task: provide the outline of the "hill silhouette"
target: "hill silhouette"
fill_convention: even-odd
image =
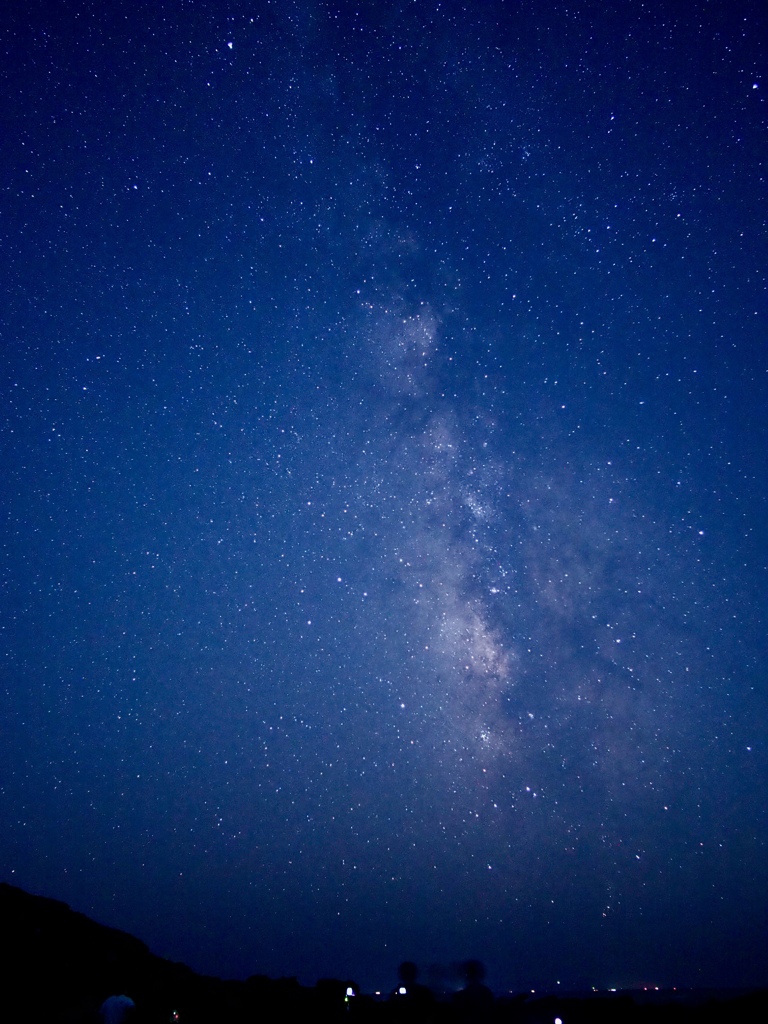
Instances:
[[[136,1003],[135,1024],[208,1024],[228,1020],[266,1024],[289,1021],[337,1022],[368,1021],[395,1024],[403,1014],[397,1001],[378,1001],[360,994],[354,982],[321,978],[313,988],[300,985],[295,978],[272,979],[257,974],[244,981],[227,980],[198,974],[185,965],[154,955],[138,937],[97,923],[60,901],[34,895],[0,882],[0,922],[4,944],[1,1019],[8,1024],[54,1024],[96,1024],[103,1001],[113,994],[126,993]],[[768,991],[721,993],[621,993],[534,997],[524,993],[497,999],[494,1007],[485,1006],[481,1019],[536,1024],[561,1019],[566,1023],[619,1021],[641,1024],[654,1021],[709,1024],[721,1021],[768,1019]],[[446,998],[430,1004],[429,1021],[469,1021],[463,1001]]]

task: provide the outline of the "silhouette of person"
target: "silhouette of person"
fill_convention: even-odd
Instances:
[[[427,1024],[434,1019],[435,998],[430,989],[417,983],[418,969],[415,963],[407,961],[400,964],[398,971],[400,985],[389,995],[389,1002],[392,1012],[391,1019],[404,1024]]]
[[[465,987],[455,994],[453,1001],[459,1021],[480,1024],[491,1019],[494,1005],[494,996],[490,989],[483,983],[485,975],[485,967],[479,960],[469,960],[462,965],[465,982]]]
[[[125,994],[109,996],[102,1004],[99,1011],[99,1019],[102,1024],[126,1024],[134,1017],[135,1005],[132,999]]]

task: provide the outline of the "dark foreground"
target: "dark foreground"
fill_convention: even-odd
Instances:
[[[132,1024],[229,1024],[286,1024],[290,1022],[400,1024],[553,1024],[559,1018],[563,1024],[711,1024],[721,1021],[736,1024],[768,1020],[768,990],[740,993],[610,993],[568,997],[520,995],[497,999],[492,1007],[461,1005],[448,998],[427,1005],[377,1000],[362,994],[346,995],[355,984],[344,980],[322,979],[312,988],[301,986],[292,978],[274,980],[257,975],[245,981],[229,981],[198,975],[187,967],[153,955],[141,941],[128,934],[99,925],[60,902],[28,894],[22,890],[0,883],[0,932],[6,952],[2,966],[2,1020],[8,1024],[98,1024],[100,1004],[111,994],[126,993],[137,1004]]]

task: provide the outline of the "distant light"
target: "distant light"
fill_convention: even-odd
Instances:
[[[558,1017],[557,1016],[554,1020],[554,1024],[563,1024],[562,1019]]]
[[[230,50],[233,49],[233,41],[232,43],[231,41],[227,43],[227,45]]]
[[[406,995],[406,988],[402,986],[398,989],[398,993],[401,995]]]
[[[355,994],[354,989],[350,986],[348,986],[346,990],[346,995],[349,999],[349,997],[353,997]]]

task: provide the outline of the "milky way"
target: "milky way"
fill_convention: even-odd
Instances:
[[[321,1],[218,5],[169,2],[40,13],[21,5],[3,16],[8,99],[3,112],[2,488],[0,492],[0,872],[5,879],[138,935],[156,952],[210,973],[353,977],[371,989],[391,987],[405,957],[438,982],[460,958],[483,958],[493,988],[765,984],[766,798],[766,422],[764,174],[764,4],[638,4],[521,8],[507,2],[332,5]]]

